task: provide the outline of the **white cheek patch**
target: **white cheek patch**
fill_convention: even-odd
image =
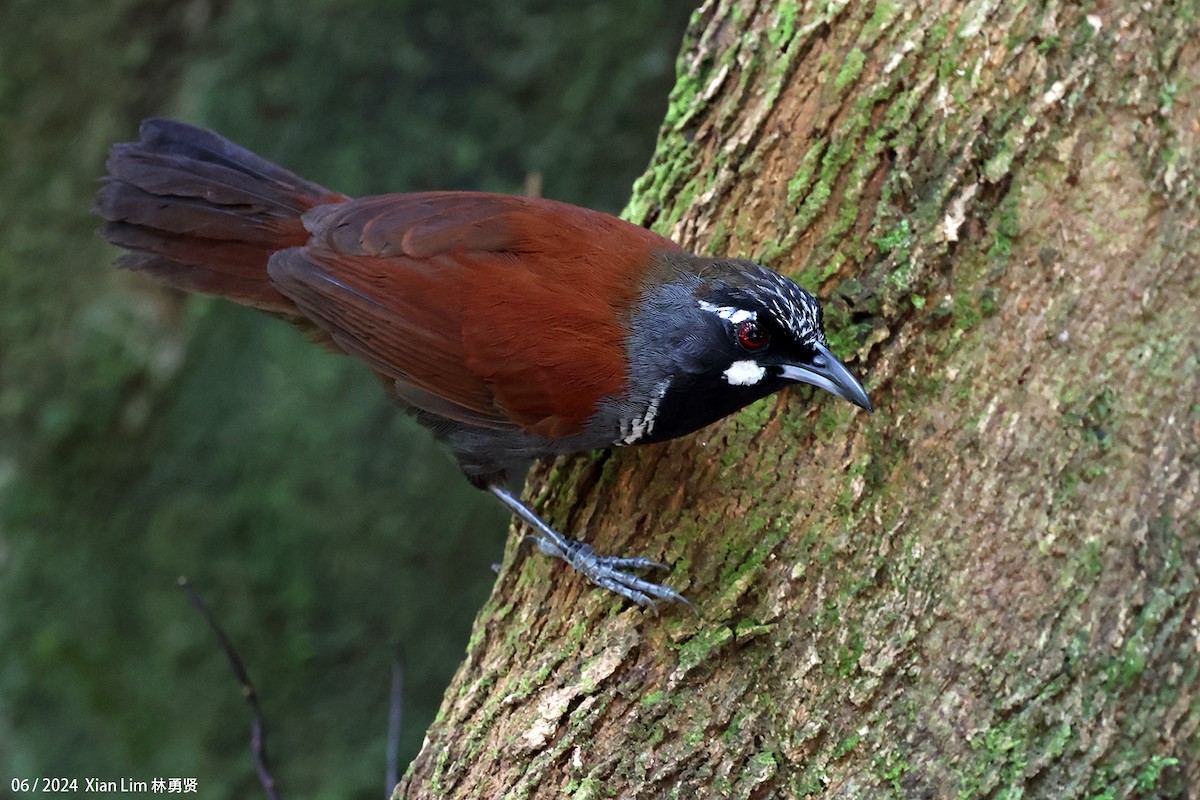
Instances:
[[[752,360],[741,360],[732,363],[723,373],[727,382],[732,385],[751,386],[761,381],[766,376],[766,369]]]

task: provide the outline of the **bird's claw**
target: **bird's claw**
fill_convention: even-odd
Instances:
[[[542,553],[564,560],[576,570],[597,585],[633,601],[651,613],[657,615],[659,602],[678,602],[695,611],[695,607],[683,595],[668,587],[642,579],[631,570],[669,569],[668,564],[642,557],[601,556],[588,544],[564,537],[560,541],[534,534],[526,538],[535,542]]]

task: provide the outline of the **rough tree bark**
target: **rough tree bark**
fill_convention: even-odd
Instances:
[[[552,559],[523,557],[512,540],[494,596],[479,615],[465,660],[397,797],[1194,797],[1200,792],[1200,401],[1197,165],[1200,32],[1195,2],[817,2],[709,0],[693,19],[656,158],[637,188],[629,216],[704,252],[756,257],[825,296],[833,347],[865,374],[878,410],[873,417],[807,389],[787,391],[681,442],[560,461],[535,470],[529,493],[551,522],[608,552],[656,555],[675,566],[667,581],[697,602],[699,616],[674,608],[658,619],[590,586]]]

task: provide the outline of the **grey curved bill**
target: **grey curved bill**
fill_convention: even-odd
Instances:
[[[816,345],[816,354],[809,363],[789,364],[781,366],[782,377],[798,382],[805,383],[821,388],[858,406],[869,412],[873,412],[873,406],[861,382],[824,346]]]

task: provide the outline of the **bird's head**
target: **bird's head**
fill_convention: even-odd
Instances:
[[[652,427],[639,442],[660,441],[689,433],[793,383],[813,384],[870,412],[874,409],[864,387],[832,353],[824,333],[822,308],[815,297],[791,280],[746,260],[688,258],[675,262],[675,277],[652,292],[635,322],[630,356],[636,378],[640,372],[644,388],[657,396]]]

